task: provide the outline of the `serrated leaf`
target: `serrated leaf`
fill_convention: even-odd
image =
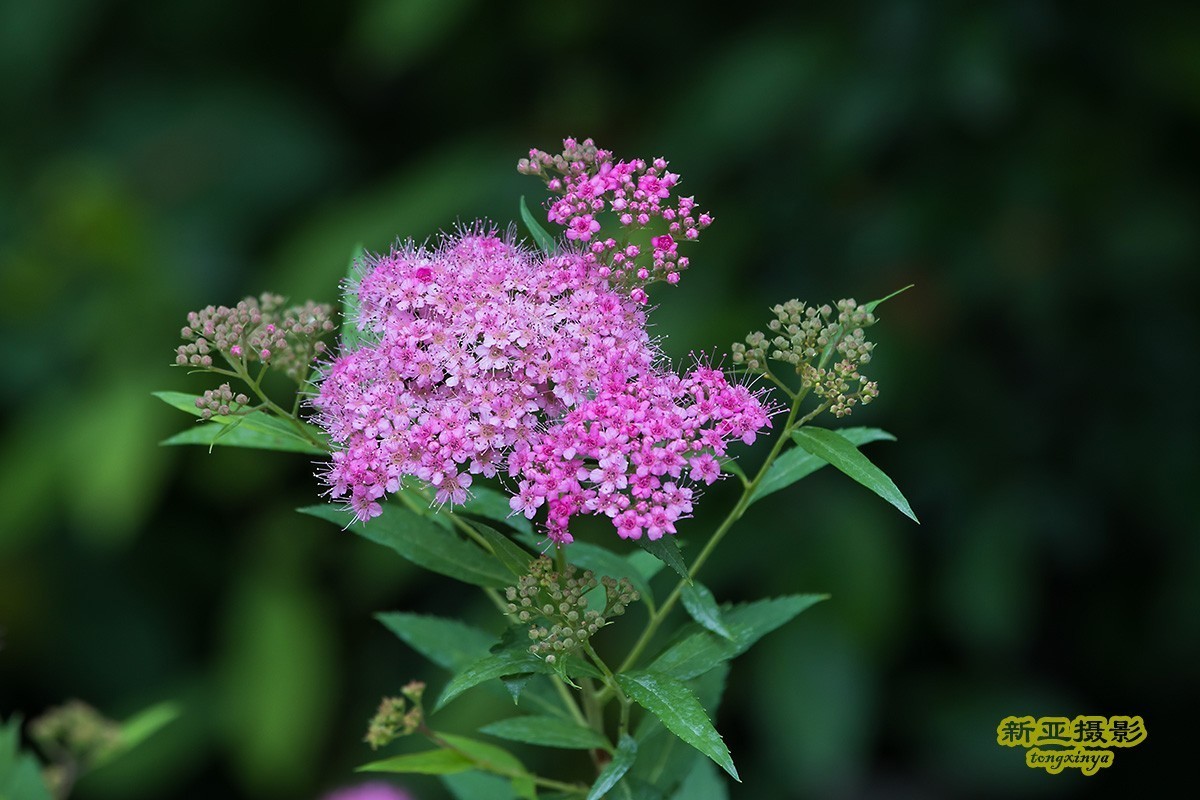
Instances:
[[[356,520],[352,512],[332,505],[311,506],[299,509],[300,512],[326,520],[372,541],[390,548],[414,563],[429,570],[470,584],[494,588],[503,588],[511,584],[511,573],[497,558],[471,543],[466,542],[441,529],[430,520],[396,504],[386,504],[382,513],[365,524]]]
[[[673,570],[688,583],[692,583],[687,567],[681,555],[678,542],[670,535],[653,541],[644,536],[637,540],[637,544],[645,551],[657,558]]]
[[[787,451],[777,458],[752,495],[750,502],[755,502],[770,494],[783,489],[828,465],[827,461],[798,446]],[[857,427],[841,428],[833,431],[856,447],[875,441],[895,441],[895,437],[885,431],[875,428]]]
[[[713,760],[736,780],[740,781],[728,749],[696,697],[682,681],[672,676],[652,671],[621,673],[615,677],[625,694],[660,720],[664,726],[682,740]]]
[[[721,611],[710,590],[699,582],[694,582],[691,586],[685,585],[681,592],[680,598],[687,612],[698,624],[710,631],[726,639],[733,639],[732,635],[723,623]]]
[[[891,504],[915,522],[919,522],[907,501],[891,479],[860,452],[847,440],[834,431],[806,425],[794,431],[792,435],[798,446],[829,463]]]
[[[637,728],[635,738],[639,743],[639,760],[624,783],[630,783],[634,777],[659,789],[657,797],[661,800],[674,791],[684,777],[689,774],[703,757],[695,750],[665,730],[657,718],[649,714],[644,716]],[[722,663],[705,674],[686,682],[711,720],[715,718],[724,691],[729,670],[729,663]]]
[[[529,573],[529,564],[535,557],[503,534],[484,524],[476,522],[472,525],[492,548],[493,555],[516,577],[522,576]]]
[[[489,654],[471,663],[454,675],[435,704],[433,711],[437,711],[466,691],[486,681],[509,675],[529,673],[548,673],[552,668],[541,659],[529,653],[527,649],[514,647]]]
[[[605,737],[594,730],[571,721],[549,716],[519,716],[491,723],[479,729],[481,733],[534,745],[570,749],[603,749],[611,751],[611,746]]]
[[[626,734],[622,734],[612,759],[602,770],[593,784],[587,796],[587,800],[597,800],[604,797],[629,770],[637,759],[637,742],[631,737]]]
[[[402,612],[378,613],[374,616],[399,638],[419,653],[437,665],[451,671],[457,671],[487,655],[496,637],[457,620]]]
[[[728,640],[694,626],[690,632],[657,657],[650,665],[651,670],[685,679],[703,674],[722,662],[729,660],[746,651],[763,636],[775,630],[818,602],[827,599],[828,595],[809,594],[788,596],[740,605],[724,610],[722,614],[723,621],[731,636]]]
[[[533,535],[532,523],[521,514],[513,514],[507,495],[485,486],[472,486],[468,500],[457,508],[458,512],[480,517],[504,524],[524,534]]]
[[[537,247],[548,255],[555,251],[557,244],[553,236],[547,232],[533,215],[527,205],[523,195],[520,199],[520,215],[523,222],[529,231]]]
[[[577,542],[570,545],[567,552],[571,562],[579,567],[592,570],[598,576],[607,576],[619,579],[623,577],[628,578],[631,584],[643,597],[652,600],[652,594],[649,583],[638,569],[627,559],[602,547],[583,542]]]
[[[324,455],[327,451],[300,435],[291,424],[261,411],[255,411],[244,415],[214,416],[162,441],[161,445],[216,445]],[[169,405],[198,418],[202,412],[194,405],[198,396],[184,393],[163,391],[152,394]],[[320,442],[323,435],[318,429],[306,424],[303,428],[315,439]]]
[[[362,335],[358,327],[359,303],[357,292],[357,284],[359,277],[359,262],[365,255],[365,248],[360,242],[352,251],[343,283],[342,320],[341,328],[342,352],[353,350],[358,348],[362,340]]]

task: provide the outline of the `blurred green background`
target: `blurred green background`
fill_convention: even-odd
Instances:
[[[0,384],[0,715],[26,714],[77,696],[118,718],[165,698],[183,703],[185,716],[130,757],[84,780],[78,798],[315,798],[371,756],[359,739],[379,697],[413,678],[446,680],[369,617],[378,609],[461,615],[495,627],[480,598],[419,573],[372,544],[291,512],[319,490],[304,457],[231,450],[160,449],[155,442],[190,423],[148,395],[153,389],[203,390],[206,380],[167,368],[186,311],[267,290],[330,301],[353,245],[379,248],[483,216],[506,224],[538,185],[513,169],[530,146],[553,149],[564,135],[591,136],[623,157],[664,155],[716,220],[679,288],[657,291],[656,329],[670,354],[728,349],[783,299],[874,298],[912,282],[917,287],[883,308],[874,372],[883,396],[849,421],[890,429],[901,441],[867,449],[904,489],[924,524],[918,527],[840,476],[821,473],[753,508],[706,577],[719,599],[750,600],[771,592],[827,591],[835,595],[736,661],[719,721],[745,780],[733,798],[1067,797],[1127,793],[1180,769],[1200,650],[1200,541],[1196,526],[1197,269],[1200,250],[1200,9],[1194,4],[959,4],[895,0],[821,8],[730,6],[709,15],[690,5],[417,0],[278,5],[217,0],[3,0],[0,20],[0,320],[7,376]],[[1143,714],[1150,738],[1094,778],[1034,772],[994,737],[1003,716]],[[466,733],[499,707],[484,698],[449,707],[444,726]],[[732,498],[729,486],[712,492],[682,536],[704,533]],[[409,781],[422,799],[444,796],[436,782]]]

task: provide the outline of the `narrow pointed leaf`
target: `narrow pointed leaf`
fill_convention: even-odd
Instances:
[[[700,625],[710,631],[726,639],[733,639],[732,635],[724,624],[722,618],[722,613],[710,590],[701,584],[696,582],[689,586],[684,586],[680,598],[689,615]]]
[[[458,539],[455,535],[440,528],[430,520],[396,504],[386,504],[381,515],[364,524],[355,520],[353,513],[332,505],[310,506],[299,511],[329,521],[372,541],[390,548],[414,563],[429,570],[470,584],[495,588],[503,588],[511,584],[512,575],[500,561],[474,544]]]
[[[520,199],[520,215],[537,247],[547,254],[552,254],[555,250],[557,245],[553,236],[549,234],[531,212],[523,195]]]
[[[536,557],[503,534],[486,525],[476,522],[473,526],[492,548],[493,555],[516,577],[526,575],[529,571],[529,564]]]
[[[456,674],[447,685],[432,710],[437,711],[466,691],[486,681],[509,675],[529,673],[545,673],[550,671],[550,667],[542,660],[523,649],[512,648],[495,653],[491,653],[473,662]]]
[[[862,308],[869,313],[873,313],[878,306],[887,301],[905,292],[909,289],[913,288],[916,284],[910,284],[889,294],[884,297],[871,301],[863,305]]]
[[[215,416],[162,441],[161,445],[217,445],[325,455],[326,450],[300,435],[293,425],[259,410],[243,415]],[[196,395],[166,391],[152,394],[169,405],[198,418],[202,412],[195,405]],[[321,441],[323,435],[318,429],[306,424],[305,429],[312,438]]]
[[[456,620],[404,612],[376,613],[376,618],[399,638],[419,653],[437,665],[452,671],[460,670],[488,654],[495,637],[483,631]]]
[[[487,771],[494,771],[523,774],[527,772],[523,764],[512,754],[503,748],[496,745],[458,735],[438,732],[436,735],[472,760],[476,766]]]
[[[650,666],[652,670],[685,679],[706,673],[719,663],[729,660],[746,651],[763,636],[773,631],[816,603],[826,599],[828,595],[809,594],[788,596],[735,606],[722,612],[722,621],[731,635],[726,639],[693,625],[690,632],[658,656]]]
[[[828,465],[827,461],[798,446],[789,450],[778,457],[754,492],[750,502],[755,502],[770,494],[785,488]],[[885,431],[876,428],[850,427],[833,431],[857,447],[876,441],[895,441],[895,437]]]
[[[437,749],[401,755],[366,764],[357,768],[358,772],[377,772],[431,774],[441,775],[467,771],[476,768],[474,762],[466,756],[450,749]]]
[[[612,759],[601,772],[597,778],[587,796],[587,800],[597,800],[606,796],[613,787],[629,770],[633,765],[637,756],[637,742],[626,734],[622,734],[617,749]]]
[[[892,480],[860,452],[847,440],[834,431],[806,425],[793,432],[793,439],[799,446],[810,453],[823,459],[862,485],[874,492],[914,521],[919,523],[909,504]]]
[[[619,674],[616,678],[624,693],[659,719],[667,729],[711,759],[735,779],[740,781],[728,749],[696,697],[682,681],[672,676],[650,671]]]
[[[688,573],[688,568],[681,555],[678,542],[670,535],[653,541],[644,536],[637,540],[637,544],[644,550],[657,558],[673,570],[687,582],[691,584],[691,579]]]
[[[659,800],[670,794],[704,757],[700,753],[666,730],[655,716],[646,714],[636,729],[635,738],[639,744],[639,759],[624,783],[631,783],[630,779],[635,777],[659,789]],[[723,663],[703,675],[685,682],[694,693],[711,720],[715,718],[725,689],[729,668],[728,663]]]
[[[116,747],[105,751],[94,761],[93,766],[99,766],[120,756],[147,740],[181,715],[182,711],[178,704],[171,702],[163,702],[145,709],[127,720],[121,725],[120,738]]]
[[[592,729],[561,718],[545,716],[521,716],[498,721],[480,728],[480,732],[493,736],[534,745],[570,749],[612,749],[606,738]]]

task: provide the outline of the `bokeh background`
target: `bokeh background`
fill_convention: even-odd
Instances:
[[[1200,639],[1200,544],[1196,524],[1197,265],[1200,254],[1200,10],[1193,4],[959,4],[897,0],[860,4],[721,7],[459,0],[363,0],[334,4],[116,0],[4,0],[0,15],[0,319],[6,376],[0,383],[0,715],[32,714],[75,696],[118,718],[170,698],[185,714],[148,745],[81,783],[78,798],[311,798],[346,782],[371,753],[358,740],[378,698],[414,677],[445,681],[369,616],[380,609],[461,615],[494,626],[478,598],[415,571],[382,549],[291,511],[314,500],[313,465],[288,454],[156,447],[189,420],[148,396],[153,389],[203,390],[206,380],[167,367],[186,311],[265,290],[329,300],[355,243],[383,249],[396,235],[423,238],[462,219],[513,220],[518,196],[540,190],[513,167],[531,145],[551,150],[564,135],[591,136],[623,156],[665,156],[716,219],[679,287],[655,294],[657,327],[670,354],[728,348],[782,299],[874,298],[912,282],[917,286],[882,309],[874,371],[883,396],[850,421],[887,428],[901,440],[867,450],[903,487],[924,524],[918,527],[837,474],[819,474],[755,507],[706,575],[718,598],[743,601],[774,592],[827,591],[835,595],[736,661],[720,721],[746,783],[731,790],[740,798],[1094,797],[1147,788],[1188,758]],[[1004,715],[1143,714],[1150,738],[1095,778],[1034,772],[994,738]],[[448,708],[446,724],[468,733],[492,710],[484,699]],[[682,535],[700,536],[731,497],[714,491]],[[437,782],[412,780],[421,800],[445,796]]]

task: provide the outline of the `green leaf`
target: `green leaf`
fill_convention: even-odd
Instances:
[[[826,461],[891,504],[915,522],[919,522],[905,498],[890,478],[861,453],[847,440],[834,431],[806,425],[793,432],[793,439],[801,448]]]
[[[487,655],[495,637],[460,621],[403,612],[378,613],[374,616],[404,642],[432,662],[448,670],[457,671]]]
[[[690,585],[691,581],[687,567],[681,556],[678,542],[671,536],[665,536],[657,540],[649,540],[645,535],[637,540],[637,544],[645,551],[657,558],[677,573]]]
[[[670,800],[728,800],[729,796],[728,789],[724,780],[710,761],[700,761],[690,772]]]
[[[517,796],[510,780],[473,769],[472,771],[443,776],[441,780],[456,800],[515,800]]]
[[[863,310],[869,313],[873,313],[876,308],[883,303],[901,294],[909,289],[913,288],[916,284],[910,284],[882,298],[871,301],[862,306]]]
[[[657,796],[661,800],[674,790],[685,776],[691,772],[702,755],[665,730],[657,718],[648,714],[643,717],[636,730],[635,738],[639,743],[639,758],[630,776],[646,782],[660,790]],[[715,718],[724,691],[729,670],[728,663],[722,663],[705,674],[686,682],[710,718]],[[627,778],[625,783],[632,782]]]
[[[648,581],[635,565],[625,558],[605,548],[584,542],[574,542],[568,548],[567,553],[571,562],[579,567],[592,570],[597,576],[607,576],[619,579],[623,577],[628,578],[632,586],[644,598],[652,603],[653,597]]]
[[[243,415],[215,416],[161,442],[162,445],[217,445],[325,455],[327,451],[300,435],[291,424],[262,411],[253,411]],[[169,405],[198,418],[202,412],[194,405],[198,396],[179,392],[156,392],[152,394]],[[305,424],[305,429],[316,441],[321,441],[323,434],[313,426]]]
[[[692,632],[671,646],[653,661],[649,669],[684,679],[704,674],[721,662],[729,660],[746,651],[763,636],[782,626],[803,611],[820,601],[827,599],[828,595],[807,594],[788,596],[735,606],[724,611],[722,615],[723,622],[730,633],[731,638],[722,638],[697,627],[691,628]]]
[[[52,796],[41,776],[40,763],[35,756],[19,749],[21,722],[20,717],[12,717],[5,723],[0,723],[0,800],[52,800]]]
[[[357,768],[359,772],[417,773],[441,775],[467,771],[475,768],[474,762],[466,756],[455,751],[447,749],[436,749],[409,754],[400,755],[366,764]]]
[[[750,500],[751,504],[768,495],[785,488],[824,467],[828,462],[801,448],[792,448],[778,457],[756,489]],[[876,428],[850,427],[833,431],[857,447],[875,441],[895,441],[895,437],[885,431]]]
[[[603,749],[611,751],[611,746],[605,737],[594,730],[571,721],[549,716],[519,716],[495,722],[480,728],[480,732],[493,736],[534,745],[571,749]]]
[[[665,566],[663,562],[651,555],[647,552],[640,549],[629,554],[626,559],[647,583],[653,579],[661,570]]]
[[[111,761],[138,746],[181,715],[183,711],[177,703],[163,702],[147,708],[125,721],[121,726],[120,739],[115,747],[102,753],[94,762],[95,767]]]
[[[732,635],[723,623],[721,611],[709,589],[697,582],[689,586],[684,586],[680,598],[689,615],[700,625],[710,631],[726,639],[733,639]]]
[[[587,800],[598,800],[606,795],[634,764],[637,756],[637,742],[631,737],[626,734],[622,734],[616,751],[612,759],[605,767],[598,776],[587,796]]]
[[[303,513],[323,519],[350,530],[367,539],[390,548],[414,563],[429,570],[470,584],[494,588],[503,588],[511,584],[511,573],[500,561],[474,544],[464,541],[441,529],[427,518],[397,504],[386,504],[382,514],[366,523],[358,522],[350,511],[331,505],[312,506],[298,509]]]
[[[512,647],[496,653],[491,653],[471,663],[454,675],[435,704],[433,711],[437,711],[466,691],[486,681],[504,676],[526,673],[547,673],[553,669],[542,660],[533,655],[525,648]]]
[[[352,251],[343,283],[342,320],[340,331],[342,339],[342,351],[346,352],[358,348],[362,340],[362,334],[358,327],[359,301],[357,292],[360,277],[359,270],[359,261],[365,257],[365,247],[359,242]]]
[[[486,771],[527,774],[525,767],[517,758],[505,749],[495,745],[458,735],[446,733],[436,733],[437,736],[468,756],[474,762],[477,767]]]
[[[503,534],[488,526],[481,523],[476,522],[472,525],[492,548],[493,555],[516,577],[522,576],[529,573],[529,564],[535,557]]]
[[[498,522],[527,535],[533,535],[532,523],[521,514],[513,514],[507,496],[487,486],[473,486],[470,491],[470,495],[465,503],[458,507],[458,512],[476,516]]]
[[[553,254],[557,246],[556,240],[547,232],[533,215],[527,205],[523,195],[520,199],[520,217],[530,232],[531,236],[538,248],[548,255]]]
[[[667,729],[711,759],[735,779],[740,781],[728,750],[697,698],[682,681],[672,676],[651,671],[621,673],[615,677],[625,694],[659,719]]]

